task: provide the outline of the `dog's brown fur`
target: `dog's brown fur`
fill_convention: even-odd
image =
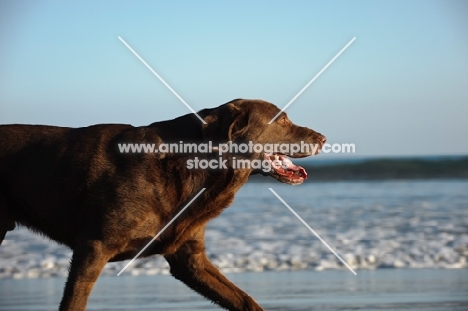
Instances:
[[[255,143],[291,143],[300,142],[324,144],[325,137],[312,130],[292,124],[284,113],[269,126],[268,121],[280,111],[275,105],[259,100],[235,100],[216,108],[203,110],[198,113],[208,124],[204,125],[192,114],[142,127],[113,124],[98,125],[82,128],[69,128],[35,125],[0,125],[0,244],[8,230],[13,230],[16,223],[25,226],[71,248],[73,255],[69,274],[59,310],[85,310],[89,294],[102,269],[107,262],[133,258],[202,188],[207,188],[151,245],[141,256],[160,254],[169,262],[172,275],[200,294],[229,310],[263,310],[252,298],[232,283],[211,264],[204,251],[204,229],[209,220],[219,215],[233,200],[235,193],[255,171],[251,169],[196,170],[186,168],[186,160],[194,157],[218,159],[218,153],[183,154],[177,153],[151,153],[141,154],[119,153],[118,143],[154,143],[158,145],[164,142],[204,143],[211,140],[215,143],[251,141]],[[248,159],[263,158],[259,154],[237,155]],[[311,153],[300,153],[296,157],[307,156]]]

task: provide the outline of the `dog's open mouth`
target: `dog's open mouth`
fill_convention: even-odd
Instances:
[[[303,167],[295,165],[286,155],[277,153],[264,153],[264,159],[268,161],[271,167],[270,175],[279,181],[293,185],[302,184],[308,175],[306,171]]]

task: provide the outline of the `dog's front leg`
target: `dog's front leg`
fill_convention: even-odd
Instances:
[[[81,244],[75,248],[72,259],[68,279],[66,283],[64,292],[59,310],[64,311],[84,311],[86,308],[88,298],[95,283],[100,274],[102,269],[109,259],[109,255],[104,250],[103,244],[99,241],[89,241],[89,242]]]
[[[208,259],[205,253],[203,240],[189,240],[182,245],[175,254],[165,255],[166,260],[169,262],[172,275],[184,283],[197,292],[216,303],[222,307],[234,311],[259,311],[264,309],[255,302],[256,301],[227,279]]]

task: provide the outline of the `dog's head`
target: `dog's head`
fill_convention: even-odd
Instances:
[[[249,147],[247,152],[235,151],[237,158],[256,160],[261,160],[263,165],[268,164],[271,169],[267,172],[261,169],[254,169],[251,173],[258,173],[267,174],[282,182],[290,184],[300,184],[308,177],[304,168],[294,165],[290,158],[301,158],[317,154],[326,140],[325,136],[308,128],[294,125],[283,111],[270,125],[269,122],[280,112],[279,108],[272,104],[261,100],[251,100],[237,99],[213,109],[207,109],[201,112],[206,123],[203,129],[204,140],[213,141],[214,145],[226,144],[230,142],[239,146],[243,144]]]

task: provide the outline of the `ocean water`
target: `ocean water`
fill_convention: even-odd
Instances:
[[[207,252],[213,263],[269,310],[468,310],[468,263],[468,181],[460,180],[445,181],[427,180],[423,181],[391,181],[308,183],[298,186],[290,186],[278,183],[249,183],[242,188],[233,204],[208,225],[206,237]],[[69,250],[23,228],[8,233],[0,249],[0,310],[55,310],[59,304],[71,254]],[[137,260],[119,277],[115,276],[126,263],[108,263],[90,299],[89,310],[216,310],[217,308],[168,275],[168,265],[160,256]],[[354,276],[267,188],[272,188],[358,273]]]
[[[245,272],[347,269],[267,188],[273,189],[354,269],[405,268],[468,268],[468,181],[383,181],[360,182],[307,183],[297,186],[291,186],[279,183],[248,183],[239,191],[234,203],[208,225],[206,235],[207,253],[211,260],[224,272]],[[29,278],[66,276],[71,253],[68,249],[23,228],[8,233],[0,249],[0,278]],[[155,256],[135,261],[124,273],[128,275],[143,275],[168,274],[168,265],[162,257]],[[106,275],[115,275],[127,262],[108,263],[102,273]]]

